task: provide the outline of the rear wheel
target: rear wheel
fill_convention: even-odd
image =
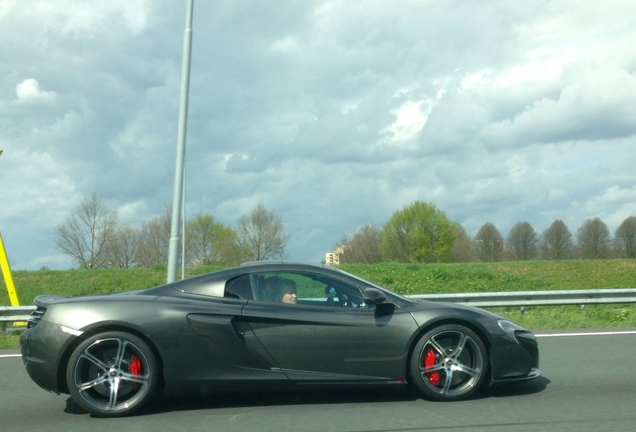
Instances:
[[[89,337],[74,350],[67,365],[66,378],[69,390],[76,403],[88,412],[101,417],[116,417],[130,414],[140,409],[152,399],[157,388],[158,380],[158,370],[156,358],[149,346],[139,337],[123,332],[107,332]]]
[[[488,361],[485,346],[477,334],[468,328],[460,325],[443,325],[428,332],[417,342],[410,360],[410,375],[414,384],[424,397],[435,400],[448,401],[465,399],[475,393],[481,386],[486,378]]]

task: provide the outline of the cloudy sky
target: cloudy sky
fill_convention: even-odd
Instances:
[[[511,1],[372,0],[300,1],[195,0],[187,151],[187,214],[210,213],[219,221],[232,226],[259,203],[281,216],[289,234],[288,259],[319,262],[341,237],[368,223],[384,225],[393,213],[418,200],[432,203],[474,235],[485,222],[493,222],[505,238],[516,222],[528,221],[539,234],[558,218],[574,233],[587,218],[601,217],[612,234],[624,219],[636,213],[636,25],[636,3],[631,0]],[[120,224],[136,226],[161,214],[173,195],[186,2],[173,0],[110,0],[106,2],[66,0],[0,0],[0,150],[0,230],[14,269],[66,269],[75,265],[56,248],[54,231],[90,193],[118,211]]]

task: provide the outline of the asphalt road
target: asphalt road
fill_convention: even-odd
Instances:
[[[451,403],[442,403],[423,400],[406,391],[379,391],[371,390],[338,392],[216,395],[208,398],[166,400],[141,415],[119,419],[98,419],[80,411],[66,395],[59,396],[48,393],[36,386],[27,376],[17,351],[0,351],[0,430],[37,432],[106,431],[195,431],[202,430],[225,431],[362,431],[385,432],[434,431],[534,431],[636,431],[636,329],[619,329],[628,334],[540,335],[541,365],[543,377],[520,386],[491,389],[473,400]]]

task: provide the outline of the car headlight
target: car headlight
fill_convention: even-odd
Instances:
[[[515,339],[519,336],[528,338],[529,337],[534,338],[534,335],[530,331],[519,325],[511,321],[503,319],[499,319],[498,322],[499,327],[505,332]]]

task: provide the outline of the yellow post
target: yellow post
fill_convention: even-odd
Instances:
[[[4,278],[7,288],[10,300],[12,306],[19,306],[19,301],[16,293],[11,274],[8,259],[5,250],[1,234],[0,232],[0,265]],[[0,149],[0,155],[4,152]]]
[[[19,306],[19,301],[16,293],[11,274],[9,264],[5,250],[3,240],[0,232],[0,264],[9,295],[11,306]]]

